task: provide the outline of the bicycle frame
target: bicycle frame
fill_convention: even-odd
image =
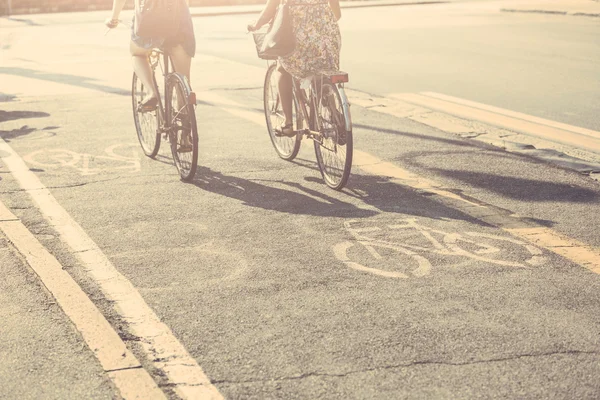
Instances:
[[[156,67],[160,60],[160,55],[162,55],[163,60],[162,72],[164,83],[163,93],[164,93],[166,105],[163,105],[161,96],[158,96],[158,105],[159,119],[161,123],[159,127],[158,126],[159,133],[164,133],[169,131],[170,127],[169,128],[170,123],[166,122],[166,117],[167,111],[165,107],[170,107],[170,103],[166,97],[167,95],[167,78],[170,73],[170,58],[168,54],[158,49],[153,49],[148,58],[152,70],[156,72]],[[154,89],[157,93],[161,93],[158,89],[158,84],[155,73],[153,72],[152,76]],[[154,57],[156,60],[152,61]]]
[[[323,138],[320,129],[320,122],[316,116],[316,111],[319,106],[321,96],[316,95],[317,89],[315,79],[317,77],[307,78],[310,79],[310,87],[307,89],[309,98],[307,100],[305,90],[301,88],[301,82],[297,79],[293,78],[293,90],[294,98],[297,103],[297,109],[301,114],[302,118],[307,124],[309,128],[305,128],[304,133],[310,138],[318,140]],[[320,87],[322,88],[322,77]]]
[[[323,75],[315,75],[309,78],[305,78],[310,80],[310,85],[307,89],[309,98],[306,100],[306,92],[302,87],[300,80],[293,78],[293,84],[292,86],[295,99],[303,120],[308,124],[308,128],[302,132],[308,137],[322,144],[323,138],[321,123],[317,117],[317,111],[320,106],[320,102],[322,98],[322,92],[325,79]],[[344,126],[349,132],[352,128],[349,109],[349,104],[342,84],[338,83],[330,83],[336,86],[341,98],[344,112]],[[321,91],[319,94],[319,88]]]

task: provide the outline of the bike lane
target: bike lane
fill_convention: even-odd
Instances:
[[[518,392],[533,396],[572,390],[585,398],[599,389],[586,377],[597,368],[597,276],[544,250],[534,265],[527,263],[534,255],[525,246],[503,239],[511,237],[463,213],[389,179],[354,169],[349,188],[344,194],[330,191],[320,181],[311,146],[305,143],[296,163],[278,161],[263,127],[213,106],[201,104],[198,108],[201,141],[200,168],[192,185],[181,184],[164,148],[157,162],[144,158],[138,150],[139,169],[105,169],[94,174],[94,161],[87,170],[67,163],[53,167],[49,161],[31,167],[59,201],[97,243],[119,271],[129,279],[227,398],[362,397],[377,398],[440,395],[469,396],[492,391],[500,396]],[[120,98],[104,110],[115,117],[96,126],[93,133],[78,140],[80,126],[92,118],[84,113],[71,114],[58,98],[42,105],[29,103],[30,112],[46,110],[53,125],[62,127],[53,136],[39,130],[11,140],[10,145],[28,161],[41,159],[27,156],[44,147],[49,160],[58,159],[49,149],[64,148],[77,153],[103,154],[106,148],[133,138],[127,98]],[[258,90],[224,94],[243,104],[259,104]],[[379,270],[401,272],[405,277],[385,277],[349,267],[346,260]],[[513,263],[507,266],[453,253],[452,243],[469,253]],[[81,95],[75,100],[82,109],[92,109],[96,98]],[[377,119],[382,129],[397,128],[403,121]],[[341,259],[335,249],[347,242],[353,245],[345,249],[347,260]],[[420,262],[411,252],[427,260],[430,266],[415,274]],[[426,128],[418,127],[419,135],[441,135]],[[423,231],[402,227],[416,221]],[[355,106],[356,115],[376,116]],[[354,234],[353,228],[366,238],[366,246]],[[47,121],[42,119],[31,126],[44,127]]]
[[[554,396],[593,398],[599,391],[595,377],[598,371],[598,276],[545,250],[536,255],[505,233],[437,200],[434,196],[406,187],[392,178],[370,174],[355,167],[346,193],[331,192],[320,180],[310,143],[305,142],[296,164],[277,160],[264,127],[226,111],[235,108],[261,116],[260,89],[218,93],[244,106],[199,104],[198,111],[201,144],[200,167],[193,185],[181,184],[164,148],[157,162],[143,157],[135,142],[127,95],[112,94],[100,99],[95,93],[45,97],[43,102],[27,100],[5,104],[17,119],[3,126],[4,136],[57,199],[139,291],[227,398],[311,398],[470,397],[481,395],[540,397]],[[373,130],[357,126],[356,147],[399,165],[413,153],[425,149],[452,154],[452,149],[435,146],[467,146],[451,136],[410,122],[353,107],[354,121],[372,122]],[[27,224],[45,223],[16,188],[2,194]],[[64,263],[77,266],[70,271],[83,285],[85,277],[76,261],[49,240],[48,245]],[[351,268],[347,261],[382,270],[402,273],[407,277],[387,277]],[[497,264],[456,253],[452,243],[468,253],[522,265]],[[469,156],[481,156],[480,164],[492,162],[476,147]],[[410,251],[426,259],[431,267],[426,271]],[[93,285],[86,288],[97,301],[102,297]],[[345,243],[347,260],[335,252]],[[450,190],[466,190],[461,184],[447,185]],[[383,136],[386,131],[400,131],[406,134]],[[353,228],[366,237],[361,244]],[[437,139],[414,142],[415,136]],[[403,228],[416,222],[421,230]],[[140,338],[128,337],[133,347]]]

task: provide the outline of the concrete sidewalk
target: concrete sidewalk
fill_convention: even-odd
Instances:
[[[508,12],[545,13],[547,14],[568,15],[577,16],[600,17],[600,1],[594,0],[529,0],[527,1],[513,1],[507,2],[501,7],[501,11]]]

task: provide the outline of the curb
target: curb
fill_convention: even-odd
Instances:
[[[503,12],[526,13],[536,13],[556,15],[582,16],[589,17],[600,17],[600,13],[593,13],[577,11],[564,11],[554,10],[532,9],[514,9],[502,8],[499,10]]]
[[[433,4],[442,4],[449,3],[449,1],[441,0],[433,0],[431,1],[414,1],[410,2],[392,1],[379,2],[375,1],[371,2],[355,2],[358,4],[352,4],[354,1],[340,2],[340,6],[342,9],[357,8],[373,7],[396,6],[424,5]],[[251,9],[237,10],[231,10],[205,11],[195,11],[191,10],[191,17],[205,17],[214,16],[233,15],[256,14],[260,13],[265,5],[257,5]]]

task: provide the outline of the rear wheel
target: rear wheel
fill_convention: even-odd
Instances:
[[[276,78],[277,76],[276,72],[277,64],[275,63],[268,68],[265,79],[264,88],[264,109],[267,127],[271,141],[279,157],[285,160],[291,160],[295,158],[298,153],[301,142],[301,135],[298,134],[292,137],[288,137],[276,136],[275,129],[280,127],[285,121],[282,105],[280,100]],[[298,116],[296,103],[294,100],[294,119],[295,123],[294,130],[298,132],[301,128],[302,121]]]
[[[167,101],[166,116],[167,121],[170,128],[169,135],[173,159],[182,180],[187,181],[191,180],[194,176],[197,168],[198,148],[198,136],[195,113],[195,105],[190,102],[191,94],[191,90],[186,78],[178,73],[169,74],[166,97]]]
[[[141,111],[140,106],[143,99],[149,94],[149,90],[142,83],[134,72],[132,82],[132,97],[133,115],[138,139],[145,155],[149,157],[154,158],[158,152],[160,147],[160,134],[158,130],[159,124],[158,109],[151,111]]]
[[[347,182],[351,170],[353,147],[352,129],[349,112],[345,95],[338,90],[337,86],[330,83],[323,83],[321,94],[321,100],[318,108],[317,117],[319,121],[322,140],[315,140],[314,144],[317,161],[323,178],[327,185],[336,190],[341,190]]]

